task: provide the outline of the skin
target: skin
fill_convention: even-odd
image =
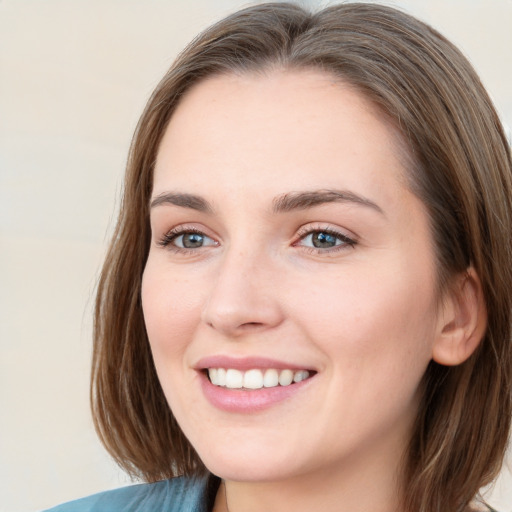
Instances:
[[[208,468],[225,481],[217,496],[216,510],[245,511],[339,510],[385,512],[397,511],[400,492],[400,465],[417,408],[421,379],[436,350],[450,357],[446,333],[452,315],[462,309],[456,301],[437,300],[435,259],[426,208],[406,187],[406,173],[394,130],[370,103],[354,90],[324,74],[312,71],[273,71],[264,75],[218,76],[199,83],[182,99],[163,137],[156,162],[151,217],[152,241],[142,286],[143,309],[155,364],[165,395],[178,422]],[[214,355],[267,357],[317,371],[312,379],[289,398],[263,410],[245,414],[217,409],[203,396],[198,360]],[[298,191],[342,190],[363,199],[329,202],[287,211],[273,212],[275,199]],[[179,205],[157,198],[176,192],[198,196],[209,203],[210,210],[200,211],[191,203]],[[311,234],[327,230],[339,233],[333,248],[314,248]],[[202,245],[188,250],[178,247],[190,231],[203,233]],[[458,347],[462,359],[468,355]]]

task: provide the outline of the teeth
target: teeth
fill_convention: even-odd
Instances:
[[[292,371],[290,370],[282,370],[279,376],[279,384],[282,386],[286,386],[290,385],[293,381],[294,375]]]
[[[308,370],[302,370],[294,371],[290,369],[279,370],[275,369],[268,369],[263,371],[259,369],[253,369],[243,372],[235,369],[215,368],[209,368],[208,372],[211,383],[217,386],[226,387],[230,389],[255,389],[268,388],[280,386],[288,386],[294,383],[300,382],[308,378],[310,374]]]
[[[234,369],[226,369],[226,387],[232,389],[237,389],[243,387],[244,375],[241,371]]]
[[[217,377],[216,375],[217,381],[217,385],[220,386],[226,386],[226,370],[223,368],[218,368],[217,371]]]
[[[210,381],[215,385],[219,385],[218,382],[218,371],[216,368],[212,368],[208,370]]]
[[[309,377],[309,372],[306,370],[300,370],[302,371],[295,372],[293,379],[294,382],[296,383],[306,379]]]
[[[263,375],[261,371],[257,369],[253,369],[245,372],[243,379],[243,387],[249,389],[259,389],[263,387]]]
[[[273,369],[267,369],[265,372],[264,378],[263,379],[263,383],[264,387],[276,387],[279,383],[279,373],[277,370]]]

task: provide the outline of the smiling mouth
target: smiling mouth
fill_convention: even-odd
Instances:
[[[236,389],[255,390],[265,388],[272,388],[282,386],[289,386],[307,379],[311,377],[315,372],[308,370],[274,369],[271,368],[263,370],[259,369],[251,369],[244,371],[231,368],[208,368],[206,371],[210,381],[214,386],[223,387],[229,389]]]

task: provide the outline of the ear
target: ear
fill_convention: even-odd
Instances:
[[[477,348],[485,333],[487,322],[487,313],[480,280],[473,267],[469,267],[465,272],[457,276],[453,284],[445,295],[440,313],[437,334],[433,347],[433,360],[440,364],[450,366],[461,364],[468,359]]]

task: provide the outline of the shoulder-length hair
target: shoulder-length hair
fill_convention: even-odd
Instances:
[[[244,9],[222,20],[201,34],[184,50],[150,97],[136,130],[131,147],[120,214],[98,286],[95,319],[91,398],[95,424],[101,439],[112,456],[127,471],[150,482],[182,474],[197,475],[206,469],[178,426],[166,402],[154,368],[141,307],[141,279],[149,250],[150,234],[148,206],[152,187],[153,168],[162,135],[180,99],[193,85],[210,76],[219,74],[261,72],[277,67],[281,69],[314,69],[323,71],[354,87],[394,123],[408,152],[411,190],[423,201],[428,211],[436,252],[440,289],[449,287],[450,277],[473,265],[481,280],[488,316],[488,329],[476,352],[460,366],[448,367],[431,362],[423,379],[424,391],[404,465],[404,508],[409,512],[462,511],[482,486],[490,482],[500,470],[508,437],[511,417],[512,186],[511,155],[500,121],[484,88],[468,61],[453,45],[431,27],[393,8],[363,3],[345,3],[313,13],[293,4],[270,3]]]

